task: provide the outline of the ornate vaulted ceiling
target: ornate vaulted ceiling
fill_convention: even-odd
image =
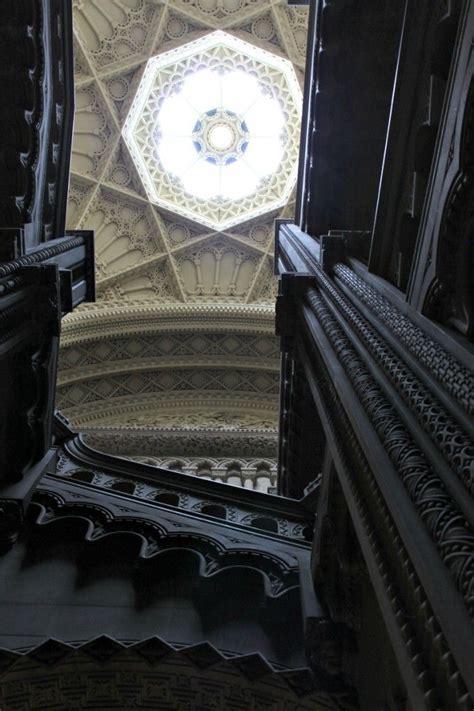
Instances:
[[[95,229],[98,303],[81,307],[64,321],[58,395],[59,407],[100,446],[126,454],[162,457],[203,455],[229,457],[274,457],[278,403],[278,348],[274,333],[275,280],[272,273],[273,225],[275,217],[293,217],[293,193],[284,205],[246,221],[233,220],[219,232],[208,219],[190,218],[186,211],[155,200],[145,188],[122,132],[150,59],[207,37],[217,29],[258,49],[262,56],[274,56],[276,63],[286,60],[302,86],[306,41],[307,9],[290,7],[282,0],[74,0],[76,108],[68,218],[69,229]],[[295,133],[295,115],[286,109],[289,131]]]

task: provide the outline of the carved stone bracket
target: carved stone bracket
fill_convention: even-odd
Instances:
[[[1,41],[2,85],[3,92],[9,95],[9,101],[2,107],[1,116],[0,148],[4,159],[4,170],[0,221],[3,226],[24,229],[24,243],[28,249],[33,249],[42,241],[56,238],[64,234],[65,216],[73,117],[72,66],[72,3],[55,0],[6,0],[0,8]]]

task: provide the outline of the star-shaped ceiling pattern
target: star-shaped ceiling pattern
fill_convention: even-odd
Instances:
[[[214,229],[224,230],[284,206],[296,182],[299,142],[302,95],[294,69],[289,61],[224,32],[217,31],[149,59],[122,133],[151,202]]]
[[[219,29],[275,56],[275,61],[288,60],[302,84],[307,9],[289,8],[283,0],[260,0],[256,2],[241,0],[175,0],[164,2],[144,0],[74,0],[76,42],[76,113],[70,197],[69,226],[95,228],[99,295],[106,300],[126,299],[195,300],[198,266],[195,259],[198,251],[214,270],[217,256],[222,264],[212,295],[203,290],[201,295],[247,302],[273,302],[275,292],[271,272],[273,221],[275,217],[292,217],[292,195],[286,205],[263,217],[217,232],[171,210],[160,210],[149,199],[122,135],[124,125],[149,59],[209,36],[211,30]],[[228,285],[234,273],[236,287],[230,295]],[[293,107],[292,120],[299,111]],[[220,288],[220,279],[225,280],[224,288]]]
[[[276,281],[272,274],[274,218],[292,218],[295,207],[292,193],[284,205],[237,224],[211,225],[185,215],[179,209],[155,204],[143,186],[143,181],[123,136],[125,124],[150,59],[203,40],[218,30],[288,64],[302,88],[307,27],[307,8],[290,7],[282,0],[74,0],[76,108],[68,216],[70,229],[95,229],[98,297],[97,304],[82,306],[63,323],[63,356],[60,369],[59,403],[76,422],[88,428],[112,426],[132,430],[132,412],[139,412],[152,423],[156,421],[156,407],[163,413],[187,411],[209,423],[212,412],[231,412],[234,430],[251,431],[244,415],[251,410],[265,423],[265,437],[272,421],[276,428],[278,400],[278,352],[273,334]],[[204,148],[218,150],[226,136],[211,132],[216,122],[204,117],[200,128],[195,121],[192,127]],[[207,351],[179,355],[179,344],[190,332],[203,334]],[[161,334],[145,352],[133,353],[135,335]],[[77,345],[85,359],[92,350],[98,357],[93,366],[79,361],[76,368],[67,360]],[[212,350],[215,338],[237,338],[238,350]],[[164,332],[177,341],[176,349],[165,355],[160,345]],[[274,344],[263,359],[258,350],[261,336]],[[106,353],[122,339],[128,339],[116,359]],[[232,117],[219,114],[219,125],[232,126]],[[253,343],[249,351],[243,351],[245,338]],[[232,149],[243,150],[238,135]],[[248,126],[239,124],[244,136]],[[292,108],[294,119],[301,109]]]

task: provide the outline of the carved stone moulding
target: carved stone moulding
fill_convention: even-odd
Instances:
[[[379,456],[386,458],[384,478],[380,478],[366,463],[359,473],[361,490],[355,492],[354,503],[370,490],[373,503],[365,500],[366,516],[374,519],[375,529],[379,528],[383,554],[387,582],[390,555],[405,555],[406,565],[397,567],[390,565],[394,581],[392,589],[403,591],[399,601],[407,610],[412,610],[415,628],[413,638],[422,649],[426,644],[426,614],[433,620],[437,619],[458,666],[465,676],[455,694],[440,669],[441,661],[437,660],[430,672],[433,688],[437,686],[437,693],[469,708],[470,700],[468,690],[470,679],[466,672],[466,660],[470,657],[461,651],[471,648],[473,642],[461,620],[467,622],[472,604],[470,585],[472,581],[472,532],[444,485],[397,415],[394,406],[386,397],[323,297],[314,288],[308,291],[308,301],[315,319],[305,310],[308,326],[317,329],[316,318],[324,335],[338,357],[361,405],[360,415],[372,424],[378,439],[372,439],[372,451],[379,450]],[[444,608],[433,593],[433,579],[444,581],[444,595],[451,598],[452,608],[458,610],[458,628],[454,638],[452,618],[447,621]],[[403,529],[405,525],[404,517],[409,515],[423,537],[429,532],[431,539],[425,546],[423,556]],[[365,448],[365,457],[371,458],[373,453],[367,454],[366,432],[362,434],[360,424],[352,422],[347,429],[360,451],[360,440]],[[397,509],[395,497],[387,496],[387,492],[395,487],[406,499],[403,517]],[[393,511],[384,524],[377,520],[382,506]],[[401,541],[396,553],[390,553],[390,548],[395,545],[394,536]],[[410,575],[408,584],[401,579],[406,575]],[[360,407],[353,399],[351,409]],[[425,598],[426,605],[420,605],[421,595]],[[389,529],[391,538],[384,539]],[[402,534],[404,538],[406,550],[401,542]]]
[[[271,435],[243,433],[237,434],[206,432],[190,432],[185,430],[181,432],[158,431],[152,432],[132,432],[118,428],[114,431],[106,430],[82,428],[87,442],[95,449],[128,457],[136,454],[153,457],[160,456],[176,458],[195,456],[202,457],[220,457],[224,456],[233,457],[276,457],[277,451],[277,433]]]
[[[333,380],[322,357],[319,353],[315,361],[318,367],[318,393],[324,399],[328,428],[333,445],[333,453],[339,470],[339,478],[354,521],[358,528],[362,549],[371,571],[371,575],[377,595],[383,606],[384,615],[390,622],[390,633],[393,645],[397,648],[406,682],[420,708],[427,704],[427,708],[439,708],[439,697],[445,695],[456,708],[470,709],[471,699],[460,676],[457,671],[458,686],[453,687],[447,678],[445,664],[448,659],[453,669],[457,669],[455,661],[440,630],[434,613],[416,571],[383,498],[360,443],[352,427]],[[438,648],[434,640],[436,635],[437,643],[441,642],[443,651],[433,659],[433,651]],[[344,432],[344,438],[339,437],[340,432]]]
[[[396,338],[440,383],[469,415],[474,414],[474,377],[467,367],[449,353],[420,327],[398,309],[386,298],[344,264],[337,264],[334,269],[335,275],[343,284],[387,326]]]
[[[177,452],[180,457],[200,456],[205,457],[218,457],[222,456],[239,457],[275,457],[277,449],[277,429],[251,429],[223,428],[216,430],[210,426],[190,428],[176,426],[170,428],[130,426],[119,425],[113,426],[91,424],[80,427],[88,442],[96,449],[112,452],[122,456],[146,456],[175,457]],[[237,413],[233,413],[234,420]]]
[[[66,413],[79,430],[99,435],[107,432],[110,438],[122,431],[126,439],[119,452],[132,455],[143,453],[133,447],[124,452],[125,443],[130,446],[134,440],[137,447],[140,443],[145,447],[144,454],[154,455],[191,454],[194,449],[193,443],[201,442],[203,447],[207,439],[214,452],[218,441],[229,440],[229,446],[225,446],[225,455],[230,454],[229,449],[234,450],[241,438],[254,439],[256,445],[261,438],[272,442],[271,451],[276,440],[276,397],[263,394],[236,394],[225,397],[218,393],[190,392],[184,394],[181,390],[173,403],[173,393],[166,394],[153,392],[146,397],[120,399],[116,401],[98,400],[80,407],[67,409]],[[184,450],[175,450],[179,440],[184,446]],[[165,450],[155,449],[160,441]],[[189,447],[184,443],[189,436]],[[252,409],[252,414],[248,414],[248,408]],[[260,450],[255,456],[263,455]],[[181,432],[181,440],[176,436]],[[155,442],[153,446],[147,443]]]
[[[189,367],[200,368],[213,367],[228,368],[257,367],[262,370],[279,370],[279,352],[277,339],[271,335],[210,332],[206,330],[194,332],[178,330],[174,331],[144,333],[107,337],[102,340],[76,344],[72,346],[63,346],[59,366],[59,385],[86,380],[99,374],[105,375],[115,372],[130,372],[134,370],[153,370],[161,367],[176,368]]]
[[[439,449],[449,466],[463,483],[468,491],[472,493],[473,487],[472,461],[474,448],[468,432],[463,429],[443,406],[436,396],[410,368],[403,358],[398,355],[375,329],[326,277],[318,276],[325,291],[353,328],[373,359],[383,371],[388,381],[392,384],[411,411],[416,412],[419,423],[425,430],[435,447]],[[453,374],[457,371],[464,386],[474,386],[474,377],[458,362],[444,353],[445,361],[453,363]],[[405,321],[405,332],[412,325],[412,331],[421,330],[414,327],[409,318],[403,316],[387,303],[387,313],[393,313],[393,320],[399,328]],[[426,338],[432,349],[442,359],[444,350]],[[336,273],[348,273],[343,266],[336,266]]]
[[[472,606],[470,587],[472,580],[472,550],[474,538],[469,525],[419,445],[411,437],[400,418],[367,368],[321,298],[315,290],[310,290],[309,300],[343,365],[381,441],[413,503],[450,573],[468,608]],[[437,506],[433,510],[434,500]]]
[[[207,381],[209,387],[202,386],[200,372],[196,371],[198,379],[193,378],[192,370],[185,376],[193,379],[193,385],[173,387],[173,380],[170,387],[156,387],[153,378],[143,392],[117,392],[115,397],[106,397],[107,393],[94,395],[92,388],[90,397],[80,397],[76,404],[68,395],[68,407],[63,411],[76,427],[103,426],[125,424],[130,419],[130,429],[139,424],[137,417],[147,418],[153,428],[153,418],[160,417],[157,413],[159,409],[165,415],[182,415],[184,424],[188,413],[193,414],[205,413],[210,417],[215,413],[225,412],[244,415],[248,408],[253,408],[253,414],[262,415],[264,422],[271,421],[276,422],[275,404],[277,400],[275,373],[265,374],[264,387],[260,386],[260,378],[254,381],[254,374],[251,370],[240,378],[225,379],[222,385],[214,386],[211,380]],[[229,370],[223,377],[233,375],[233,371]],[[162,385],[167,385],[169,380],[165,380]],[[267,429],[269,425],[264,425],[262,429]],[[225,427],[223,422],[219,427]],[[169,429],[165,424],[164,429]],[[101,383],[99,378],[97,385]],[[246,382],[248,386],[243,387]]]
[[[150,334],[155,333],[179,331],[196,331],[211,330],[219,332],[263,333],[274,335],[274,305],[256,305],[211,303],[190,305],[175,303],[132,302],[124,303],[117,300],[116,302],[89,304],[66,317],[63,323],[61,344],[66,346],[76,343],[101,340],[107,337],[122,336],[145,332]]]

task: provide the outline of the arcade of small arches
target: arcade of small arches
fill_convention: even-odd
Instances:
[[[201,478],[265,492],[271,492],[276,486],[277,468],[274,460],[225,460],[170,457],[163,459],[147,456],[129,457],[134,461],[149,465],[195,475]]]

